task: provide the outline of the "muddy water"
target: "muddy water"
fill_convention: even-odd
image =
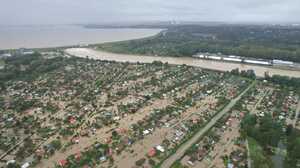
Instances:
[[[155,35],[161,31],[160,29],[88,29],[80,26],[70,25],[54,25],[52,26],[0,26],[0,50],[4,49],[29,48],[36,48],[51,47],[66,46],[82,44],[90,44],[119,41],[135,39],[142,38]]]
[[[105,52],[86,48],[71,48],[66,50],[66,52],[73,56],[82,57],[86,57],[103,60],[108,60],[122,62],[133,62],[150,63],[154,61],[158,61],[167,62],[170,64],[177,64],[179,65],[184,64],[192,66],[196,66],[208,69],[223,71],[230,71],[233,69],[239,68],[241,70],[246,70],[253,69],[257,76],[263,77],[266,71],[271,75],[278,74],[276,75],[281,75],[293,77],[300,77],[300,71],[285,70],[281,69],[274,68],[255,65],[250,65],[234,63],[215,61],[207,60],[203,60],[195,58],[189,57],[169,57],[147,56],[132,55],[124,54],[118,54]]]

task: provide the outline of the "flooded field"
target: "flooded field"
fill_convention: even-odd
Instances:
[[[184,64],[192,66],[196,66],[208,69],[223,71],[230,71],[233,69],[239,68],[241,70],[246,70],[253,69],[257,76],[263,77],[266,71],[271,75],[281,75],[293,77],[300,77],[300,71],[286,70],[269,67],[260,66],[256,65],[250,65],[234,63],[225,62],[221,62],[208,60],[204,60],[188,57],[169,57],[147,56],[132,55],[111,53],[85,48],[71,48],[66,50],[66,52],[73,56],[82,57],[86,57],[103,60],[112,60],[120,62],[133,62],[150,63],[154,61],[158,61],[167,62],[171,64]]]

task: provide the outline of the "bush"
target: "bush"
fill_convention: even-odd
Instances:
[[[61,149],[62,145],[60,140],[53,140],[50,144],[57,150]]]
[[[152,159],[149,159],[148,161],[149,165],[154,166],[155,166],[156,162]]]
[[[134,163],[138,166],[141,166],[145,163],[146,159],[144,158],[143,158],[139,160]]]

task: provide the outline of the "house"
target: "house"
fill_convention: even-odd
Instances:
[[[92,168],[90,166],[86,165],[84,165],[83,168]]]
[[[207,153],[207,149],[206,151],[203,147],[203,149],[199,149],[198,152],[198,160],[200,161],[204,158]]]
[[[64,167],[66,166],[68,162],[66,161],[68,160],[62,159],[64,160],[60,160],[58,163],[59,166]]]
[[[114,130],[119,134],[124,134],[128,131],[124,128],[118,128]]]
[[[193,162],[190,160],[188,160],[187,163],[192,166],[194,166],[194,162]]]
[[[109,148],[108,156],[110,156],[114,153],[113,152],[112,148]]]
[[[69,123],[72,124],[74,124],[76,122],[76,118],[72,116],[69,118]]]
[[[74,137],[73,139],[72,137],[72,141],[71,139],[72,143],[77,143],[78,144],[80,140],[79,141],[79,137]]]
[[[20,167],[23,168],[28,168],[30,165],[31,164],[27,162],[25,163]]]
[[[80,130],[80,135],[83,136],[89,136],[89,131],[87,130],[82,130],[81,132]]]
[[[12,164],[16,163],[16,160],[11,160],[7,161],[6,165]]]
[[[105,162],[107,160],[106,156],[103,156],[99,158],[100,162]]]
[[[234,165],[232,163],[228,163],[227,168],[234,168]]]
[[[161,145],[157,145],[159,146],[156,146],[156,149],[161,152],[163,152],[161,153],[165,152],[164,146],[163,148]]]
[[[80,161],[81,157],[82,156],[80,152],[77,152],[74,156],[77,161]]]
[[[144,130],[143,133],[143,135],[147,135],[151,132],[148,130]]]
[[[156,149],[155,148],[151,148],[148,152],[148,156],[150,157],[154,157],[156,154]]]
[[[44,153],[45,155],[45,150],[41,149],[37,149],[35,152],[35,155],[38,157],[43,157]]]
[[[116,116],[112,118],[114,119],[112,120],[116,121],[120,120],[120,117],[118,116]]]

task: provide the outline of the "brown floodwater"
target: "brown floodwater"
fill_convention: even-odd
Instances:
[[[56,25],[52,26],[0,26],[0,49],[6,49],[29,48],[40,48],[53,47],[68,46],[82,44],[90,44],[119,41],[142,38],[155,35],[161,31],[161,29],[91,29],[85,28],[81,26],[71,25]]]
[[[255,71],[256,75],[262,77],[264,76],[265,72],[267,72],[271,75],[281,75],[293,77],[300,77],[300,71],[297,71],[281,69],[265,66],[252,65],[226,62],[208,60],[204,60],[190,57],[170,57],[148,56],[135,55],[121,54],[112,53],[101,51],[95,50],[88,48],[72,48],[65,50],[68,54],[79,57],[87,57],[95,59],[104,60],[116,61],[121,62],[132,62],[151,63],[154,61],[168,62],[170,64],[175,64],[179,65],[184,64],[192,66],[195,66],[207,69],[222,71],[230,71],[237,68],[241,70],[247,70],[251,69]]]

